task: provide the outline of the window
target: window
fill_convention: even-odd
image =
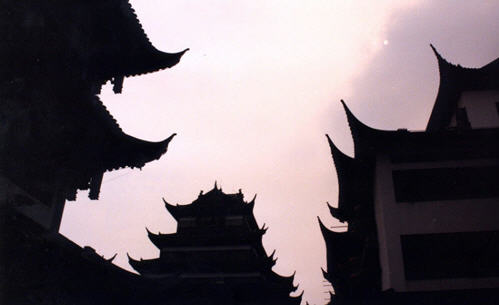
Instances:
[[[417,280],[451,278],[466,278],[495,277],[499,276],[499,236],[499,231],[484,231],[480,232],[466,232],[435,234],[401,235],[401,242],[406,280]]]
[[[487,167],[438,168],[426,169],[398,170],[392,172],[396,202],[414,202],[423,201],[444,200],[499,197],[499,188],[497,184],[499,180],[499,166],[491,166]]]
[[[243,224],[243,216],[228,216],[226,217],[225,218],[225,224],[228,226],[239,226]]]
[[[196,221],[195,218],[191,217],[187,217],[185,218],[180,218],[179,222],[179,226],[183,228],[187,228],[194,227],[196,225]]]

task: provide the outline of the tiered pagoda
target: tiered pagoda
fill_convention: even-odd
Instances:
[[[437,58],[440,72],[440,86],[431,116],[425,131],[412,132],[404,129],[390,131],[371,128],[357,119],[342,100],[354,142],[354,157],[345,155],[328,139],[338,178],[339,196],[336,207],[329,206],[332,216],[348,225],[347,232],[334,232],[319,222],[327,247],[327,269],[323,276],[333,285],[330,304],[378,304],[417,305],[499,304],[499,267],[497,260],[499,253],[499,182],[499,58],[478,70],[448,63],[432,46]]]
[[[102,85],[111,81],[115,93],[122,92],[124,78],[162,70],[177,65],[184,52],[170,54],[158,50],[150,42],[128,0],[53,0],[49,1],[18,0],[14,1],[0,1],[0,72],[0,304],[51,304],[113,305],[165,304],[165,292],[150,281],[117,267],[88,247],[80,247],[58,233],[65,201],[75,199],[78,190],[89,190],[90,199],[97,200],[104,172],[126,167],[139,168],[165,154],[172,136],[157,142],[146,141],[125,134],[99,97]]]
[[[198,297],[202,304],[300,304],[302,295],[290,298],[289,294],[297,289],[293,284],[294,275],[287,277],[280,276],[271,270],[276,261],[273,254],[268,256],[262,244],[262,237],[267,229],[258,226],[253,214],[255,199],[250,202],[245,202],[242,193],[226,194],[215,184],[214,188],[205,194],[201,192],[198,198],[189,205],[172,205],[165,202],[166,209],[177,222],[177,232],[170,234],[155,234],[148,231],[148,236],[151,241],[160,251],[160,257],[156,259],[138,260],[129,257],[129,264],[144,277],[168,283],[175,283],[186,304],[194,304]]]
[[[98,199],[104,172],[126,167],[141,168],[148,162],[158,159],[164,154],[173,135],[159,142],[144,141],[124,133],[98,96],[103,85],[110,80],[115,93],[121,92],[125,78],[169,68],[177,64],[185,51],[172,54],[157,50],[148,39],[128,0],[84,0],[66,1],[62,0],[46,1],[21,0],[17,1],[2,1],[0,13],[2,40],[0,44],[0,55],[2,62],[0,77],[0,116],[2,120],[0,131],[0,173],[10,201],[17,201],[16,205],[24,213],[49,229],[57,231],[65,200],[75,200],[77,190],[89,190],[90,199]]]

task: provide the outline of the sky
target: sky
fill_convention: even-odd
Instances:
[[[155,142],[177,132],[165,156],[139,170],[124,169],[105,174],[99,201],[89,201],[86,192],[79,192],[77,201],[66,204],[60,232],[82,246],[89,245],[107,258],[117,253],[116,264],[129,270],[126,253],[137,259],[158,258],[159,252],[147,238],[146,227],[152,232],[175,233],[176,223],[165,209],[161,197],[173,204],[190,204],[202,190],[210,191],[216,181],[225,193],[235,193],[241,188],[248,202],[256,194],[255,216],[260,226],[265,223],[269,228],[262,239],[268,255],[276,250],[277,263],[273,270],[282,275],[290,275],[296,271],[295,283],[300,285],[294,296],[305,290],[303,301],[319,305],[327,302],[329,287],[323,281],[321,267],[326,269],[326,250],[317,220],[318,215],[327,226],[340,226],[329,213],[326,203],[337,205],[337,180],[325,134],[329,134],[340,149],[352,156],[353,146],[345,115],[339,100],[343,99],[361,121],[376,128],[421,130],[425,128],[438,88],[438,72],[437,61],[429,46],[431,42],[448,61],[468,67],[480,67],[499,57],[499,1],[338,1],[305,1],[277,0],[237,1],[150,0],[131,2],[151,42],[162,51],[175,52],[190,48],[177,66],[167,70],[125,79],[123,93],[114,95],[109,84],[102,89],[101,99],[126,133]]]

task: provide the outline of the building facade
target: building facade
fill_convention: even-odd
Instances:
[[[402,129],[394,131],[378,130],[365,125],[343,103],[354,142],[354,158],[344,155],[329,141],[337,171],[340,195],[337,207],[330,207],[333,217],[348,223],[348,232],[335,233],[322,226],[328,253],[328,269],[325,275],[336,291],[331,303],[354,303],[447,304],[496,304],[499,299],[499,266],[497,259],[499,253],[499,59],[481,68],[473,69],[450,64],[434,49],[440,69],[440,85],[435,104],[425,131],[413,132]],[[356,281],[363,273],[372,276],[367,289]],[[351,265],[360,258],[358,268],[342,269],[344,260]],[[345,253],[345,243],[355,244],[356,251]],[[346,282],[350,290],[343,290]],[[361,243],[357,232],[361,232]]]

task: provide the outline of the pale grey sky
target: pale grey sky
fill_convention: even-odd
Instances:
[[[145,166],[142,171],[121,170],[104,175],[100,201],[91,202],[80,192],[77,202],[66,205],[61,232],[81,245],[89,245],[108,258],[117,252],[116,264],[129,269],[125,253],[137,258],[156,258],[160,254],[147,238],[145,226],[154,232],[175,232],[176,223],[163,207],[162,196],[171,203],[188,204],[196,198],[200,190],[209,191],[216,179],[226,193],[236,192],[240,187],[248,200],[257,192],[255,215],[260,225],[265,223],[270,227],[263,239],[269,255],[275,248],[278,260],[274,270],[281,275],[290,275],[296,270],[295,284],[300,284],[297,294],[305,290],[304,301],[323,305],[327,296],[320,269],[325,266],[325,246],[317,222],[317,215],[328,225],[336,224],[328,212],[325,201],[335,205],[337,200],[336,175],[324,133],[328,133],[341,149],[351,155],[352,145],[347,123],[339,101],[342,97],[358,117],[372,127],[421,129],[425,127],[438,88],[438,67],[428,43],[433,43],[448,61],[478,68],[499,56],[499,1],[276,1],[238,1],[149,0],[131,2],[152,42],[160,50],[173,52],[191,48],[179,64],[171,69],[125,80],[123,94],[114,96],[109,86],[104,88],[101,98],[126,133],[149,140],[159,140],[177,131],[178,135],[171,143],[168,153],[161,159]]]

